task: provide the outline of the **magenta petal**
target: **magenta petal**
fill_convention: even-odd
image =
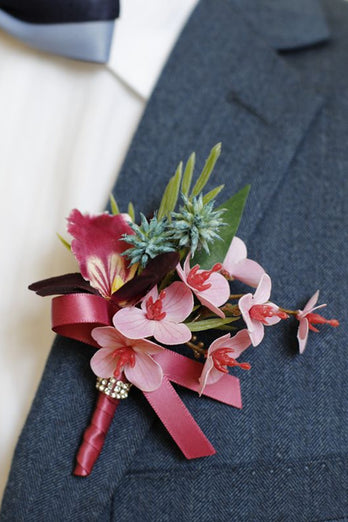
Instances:
[[[165,349],[161,346],[155,343],[145,339],[137,339],[132,345],[134,351],[138,353],[138,352],[141,353],[156,354],[164,350]]]
[[[121,347],[125,345],[125,338],[116,330],[112,327],[107,326],[105,327],[98,327],[93,329],[91,333],[92,338],[97,341],[100,346],[104,348],[111,348],[115,349]]]
[[[249,311],[253,305],[253,297],[250,293],[243,296],[239,299],[238,306],[241,312],[243,319],[246,324],[249,331],[250,332],[251,331],[253,327],[252,325],[252,321],[249,314]]]
[[[226,303],[229,298],[230,294],[230,289],[229,284],[225,277],[218,273],[212,273],[209,278],[208,283],[212,285],[206,290],[200,292],[198,291],[194,291],[199,299],[203,298],[215,306],[218,307]]]
[[[153,325],[154,321],[147,319],[143,311],[135,307],[130,307],[119,310],[114,316],[113,319],[113,323],[116,329],[120,331],[125,337],[132,339],[141,339],[145,337],[149,337],[153,335],[154,326]]]
[[[268,274],[264,273],[256,290],[254,294],[254,303],[252,304],[262,304],[266,303],[269,299],[271,294],[271,280]]]
[[[281,318],[275,315],[275,316],[265,318],[265,326],[272,326],[280,322],[281,320]],[[268,301],[267,306],[270,306],[275,312],[276,314],[279,310],[279,307],[275,304],[271,302],[269,302]]]
[[[113,372],[116,366],[115,357],[113,357],[114,348],[101,348],[95,353],[91,359],[90,364],[92,371],[99,377],[104,378],[108,378],[113,376]]]
[[[220,380],[225,374],[217,369],[214,365],[213,359],[210,356],[206,361],[203,368],[202,373],[199,379],[201,386],[199,390],[200,396],[204,390],[206,385],[214,384]]]
[[[199,391],[199,395],[203,395],[202,394],[208,382],[209,375],[214,366],[213,360],[212,357],[208,357],[203,367],[202,372],[199,378],[200,387]]]
[[[145,353],[137,352],[135,357],[136,361],[134,367],[127,365],[125,368],[124,372],[127,379],[138,388],[146,392],[150,392],[155,390],[160,387],[163,376],[163,372],[161,366],[148,355]]]
[[[134,273],[128,269],[126,259],[120,254],[130,247],[126,242],[121,239],[124,234],[135,234],[122,215],[113,216],[106,214],[95,216],[84,215],[75,208],[70,214],[68,218],[68,231],[74,238],[71,245],[72,250],[79,264],[81,273],[84,278],[90,281],[91,285],[95,288],[105,297],[110,297],[114,290],[114,284],[118,277],[124,282],[128,280]]]
[[[230,341],[232,336],[228,333],[214,340],[210,346],[208,350],[208,356],[212,354],[215,351],[220,348],[226,347]]]
[[[234,266],[231,275],[236,279],[252,287],[257,287],[264,273],[264,269],[256,262],[252,260],[248,259],[244,259]]]
[[[165,311],[167,320],[175,322],[181,322],[185,320],[192,311],[194,303],[193,296],[191,290],[183,283],[178,281],[173,283],[165,289],[165,296],[163,300],[163,310]]]
[[[186,283],[186,275],[183,269],[180,264],[179,262],[176,267],[176,270],[181,280],[185,283]]]
[[[157,285],[155,285],[144,297],[141,303],[141,308],[145,314],[147,310],[146,305],[146,304],[149,298],[152,297],[154,303],[158,298],[158,292]]]
[[[307,313],[311,311],[316,304],[318,300],[319,296],[319,291],[318,289],[315,293],[309,300],[306,304],[304,308],[303,312]]]
[[[252,322],[252,330],[249,330],[249,327],[248,329],[251,342],[254,347],[258,346],[261,342],[264,336],[264,326],[261,322],[253,320],[251,320]]]
[[[272,326],[280,322],[281,320],[281,318],[277,316],[272,316],[274,317],[269,317],[265,318],[265,326]]]
[[[209,309],[210,310],[218,316],[218,317],[225,318],[225,315],[223,311],[217,307],[212,303],[208,300],[203,297],[202,294],[198,294],[197,292],[197,296],[202,305]]]
[[[191,270],[190,265],[191,254],[188,254],[185,259],[183,268],[185,276],[187,277],[187,276]]]
[[[206,383],[208,385],[213,384],[220,380],[225,374],[225,373],[220,371],[214,366],[213,366],[208,376]]]
[[[230,346],[233,351],[234,352],[230,355],[235,359],[237,359],[251,344],[250,334],[249,333],[247,329],[242,329],[244,330],[241,330],[235,335],[231,338],[229,343],[225,346]]]
[[[297,336],[298,341],[299,345],[299,351],[301,355],[304,351],[306,347],[308,337],[309,329],[309,324],[308,319],[304,318],[300,320]]]
[[[232,241],[222,264],[223,264],[224,269],[232,275],[236,264],[242,260],[246,259],[247,255],[247,251],[245,243],[239,238],[235,236]]]
[[[189,341],[192,336],[191,332],[187,326],[183,323],[179,323],[179,324],[164,320],[160,321],[153,321],[154,325],[154,330],[153,335],[157,341],[167,345],[175,345],[184,343]]]

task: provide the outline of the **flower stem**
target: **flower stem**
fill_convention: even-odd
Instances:
[[[204,347],[204,343],[202,342],[196,342],[198,337],[194,336],[193,336],[190,341],[186,342],[185,344],[193,351],[194,357],[198,359],[203,355],[205,356],[206,352],[206,350]]]
[[[298,311],[290,310],[280,307],[279,306],[279,310],[286,313],[290,315],[292,315],[296,316],[298,313]]]
[[[245,295],[246,294],[231,294],[230,297],[230,299],[239,299]]]

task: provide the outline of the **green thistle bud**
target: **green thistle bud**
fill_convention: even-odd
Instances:
[[[226,225],[222,220],[223,210],[213,211],[214,200],[204,206],[202,194],[191,199],[182,194],[182,198],[184,205],[180,207],[180,211],[171,213],[172,220],[169,230],[171,231],[173,239],[179,241],[179,248],[184,247],[188,247],[193,257],[196,250],[202,248],[209,254],[209,243],[221,238],[218,233],[219,228]]]
[[[149,260],[162,253],[174,251],[175,249],[171,241],[172,234],[168,230],[168,223],[166,219],[158,220],[156,214],[149,222],[143,214],[141,214],[141,224],[137,225],[133,223],[128,223],[135,233],[134,235],[124,235],[123,238],[126,242],[132,245],[132,248],[127,249],[123,254],[127,256],[132,265],[136,263],[140,263],[142,267],[145,267]]]

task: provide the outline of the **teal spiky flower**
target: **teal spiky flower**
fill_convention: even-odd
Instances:
[[[197,197],[190,199],[183,194],[182,197],[184,203],[179,212],[172,212],[172,216],[173,220],[170,227],[173,239],[179,240],[179,247],[189,247],[192,255],[193,256],[197,248],[203,248],[209,255],[209,248],[208,244],[217,239],[221,239],[218,233],[219,228],[225,225],[221,217],[225,210],[213,210],[214,204],[214,200],[204,205],[202,193]]]
[[[162,253],[174,251],[175,249],[171,241],[172,234],[168,230],[168,223],[166,219],[158,220],[156,214],[149,222],[143,214],[141,214],[141,224],[137,225],[133,223],[128,223],[135,233],[134,235],[124,235],[123,238],[126,242],[132,245],[132,248],[127,249],[123,254],[127,256],[130,260],[132,265],[136,263],[141,263],[141,267],[145,267],[150,258],[153,258]]]

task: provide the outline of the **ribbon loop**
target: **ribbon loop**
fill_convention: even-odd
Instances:
[[[185,456],[190,459],[208,456],[215,454],[215,449],[200,428],[172,386],[170,381],[194,391],[199,391],[199,384],[198,380],[202,370],[202,364],[165,348],[163,351],[153,356],[163,369],[164,375],[161,385],[157,390],[150,392],[143,392],[146,398],[170,434]],[[52,329],[57,333],[99,348],[99,344],[90,336],[94,327],[111,325],[114,311],[106,299],[93,294],[84,294],[69,294],[56,297],[52,300]],[[74,475],[85,476],[89,474],[102,448],[107,431],[117,407],[118,401],[105,396],[100,392],[98,402],[89,427],[85,431],[84,439],[77,455],[77,464]],[[242,408],[239,378],[226,374],[217,382],[205,387],[203,394],[216,400],[238,408]]]
[[[107,326],[111,324],[111,311],[106,300],[99,296],[91,294],[79,293],[59,296],[52,299],[51,319],[52,321],[52,330],[59,334],[85,343],[100,348],[91,335],[93,328],[100,326]]]

